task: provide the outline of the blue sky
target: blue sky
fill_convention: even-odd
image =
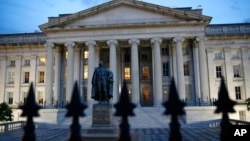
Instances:
[[[23,33],[34,32],[35,30],[39,30],[38,26],[42,24],[47,22],[47,18],[53,16],[58,16],[58,14],[62,14],[73,13],[95,6],[102,3],[110,1],[111,0],[1,0],[0,7],[0,17],[1,21],[0,24],[0,34],[17,33]],[[247,22],[250,23],[250,0],[143,0],[141,1],[152,3],[169,7],[191,7],[195,9],[200,6],[203,10],[203,14],[209,16],[213,17],[211,24],[237,23],[243,23]]]

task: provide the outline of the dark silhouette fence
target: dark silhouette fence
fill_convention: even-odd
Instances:
[[[185,114],[184,107],[185,103],[179,99],[178,93],[176,89],[175,83],[173,77],[169,91],[169,96],[168,101],[164,102],[163,105],[167,110],[162,114],[171,116],[171,121],[169,124],[170,129],[169,138],[170,141],[182,141],[182,136],[180,130],[180,124],[178,120],[178,116]],[[220,141],[229,141],[229,128],[233,125],[230,123],[239,123],[235,120],[229,120],[228,113],[230,112],[234,112],[233,106],[237,103],[231,100],[230,101],[227,90],[225,86],[224,80],[222,77],[220,89],[218,95],[218,100],[213,99],[213,103],[217,108],[214,113],[222,113],[221,126]],[[133,110],[136,106],[135,104],[131,103],[128,92],[127,87],[126,81],[124,81],[119,101],[114,105],[115,109],[116,109],[115,116],[120,116],[121,118],[120,131],[118,141],[131,141],[130,132],[130,127],[128,119],[128,116],[135,116]],[[68,141],[78,141],[82,140],[80,132],[81,128],[78,118],[85,115],[83,111],[88,107],[80,101],[80,95],[78,89],[78,85],[75,81],[74,88],[72,94],[71,102],[64,107],[68,110],[66,116],[68,117],[72,117],[72,123],[70,127],[70,131]],[[30,89],[28,95],[27,101],[24,105],[20,107],[23,111],[22,116],[27,116],[27,121],[24,130],[23,141],[35,141],[36,139],[35,132],[35,128],[33,120],[33,116],[39,116],[38,110],[42,107],[35,102],[35,96],[33,88],[33,84],[31,82]]]

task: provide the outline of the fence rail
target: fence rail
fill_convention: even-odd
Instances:
[[[0,123],[0,133],[3,132],[5,132],[17,129],[23,128],[26,122],[27,121],[14,121],[16,122],[12,122]]]

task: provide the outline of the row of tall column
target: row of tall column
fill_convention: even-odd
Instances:
[[[198,41],[198,50],[195,54],[195,60],[200,63],[196,67],[200,69],[195,71],[195,80],[200,82],[196,82],[196,85],[200,84],[200,89],[196,89],[197,93],[199,94],[202,101],[206,101],[207,97],[209,96],[208,85],[208,80],[206,56],[204,43],[205,39],[204,37],[197,37],[195,41]],[[162,92],[162,69],[161,50],[160,46],[162,42],[162,38],[153,38],[149,41],[151,41],[153,57],[153,85],[154,101],[154,105],[160,105],[163,99]],[[132,101],[139,105],[140,103],[139,66],[138,47],[140,43],[140,39],[131,39],[127,41],[131,47],[131,80],[132,86],[131,90],[132,94]],[[73,42],[68,42],[64,44],[67,48],[68,52],[67,69],[67,74],[66,101],[70,100],[71,94],[73,87],[74,81],[80,78],[76,75],[75,71],[79,71],[79,66],[80,54],[75,53],[76,44]],[[177,89],[179,93],[180,99],[185,99],[185,81],[183,65],[183,58],[182,45],[185,39],[186,38],[181,37],[177,37],[172,40],[176,43],[175,60],[176,58],[176,72],[174,71],[176,78]],[[48,107],[52,106],[53,80],[53,69],[54,47],[55,47],[54,43],[49,42],[45,44],[47,48],[46,82],[45,93],[46,106]],[[113,101],[117,101],[118,93],[117,63],[117,54],[118,40],[109,40],[105,43],[110,47],[110,69],[113,73],[114,80],[113,89],[114,94],[113,97]],[[88,64],[88,68],[87,101],[90,101],[91,99],[92,76],[95,68],[95,64],[96,52],[95,54],[96,41],[86,41],[85,44],[88,48],[89,53]],[[60,83],[60,78],[58,74],[56,78],[55,76],[56,83]],[[57,54],[57,60],[55,64],[59,63],[58,57],[61,56]],[[60,89],[59,84],[56,84],[56,89]],[[60,90],[56,90],[56,94],[60,94]],[[58,66],[54,69],[59,69]]]

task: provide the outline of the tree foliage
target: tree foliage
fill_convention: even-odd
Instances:
[[[247,110],[250,111],[250,98],[249,98],[247,99],[246,100]]]
[[[0,121],[12,121],[12,111],[10,107],[4,102],[0,104]]]

